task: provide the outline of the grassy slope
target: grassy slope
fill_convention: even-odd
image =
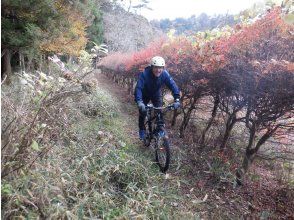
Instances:
[[[87,98],[72,100],[72,109],[67,113],[72,115],[68,128],[67,134],[63,140],[58,141],[48,154],[39,160],[28,170],[19,174],[18,178],[14,178],[2,180],[2,218],[9,218],[17,216],[31,219],[36,217],[57,219],[64,218],[96,218],[111,219],[115,218],[126,219],[176,219],[180,218],[195,219],[199,214],[186,212],[186,208],[180,204],[183,198],[177,187],[181,186],[179,179],[161,174],[154,162],[152,151],[144,149],[136,143],[130,134],[130,130],[135,127],[133,119],[126,119],[120,109],[127,106],[120,106],[119,102],[106,91],[100,88]],[[96,110],[96,116],[89,117],[81,113],[90,108]]]

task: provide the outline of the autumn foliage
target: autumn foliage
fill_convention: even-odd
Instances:
[[[79,56],[79,52],[84,49],[86,45],[88,40],[86,36],[87,21],[83,18],[82,13],[76,10],[71,7],[61,3],[57,2],[57,9],[65,16],[66,16],[70,27],[63,27],[56,38],[52,38],[44,39],[40,45],[40,49],[44,52],[52,52],[60,54],[67,54],[75,56]],[[49,36],[53,33],[44,33]]]
[[[294,105],[293,99],[294,95],[294,74],[293,69],[294,63],[293,50],[294,46],[293,35],[293,27],[283,22],[281,8],[275,8],[252,24],[238,25],[227,34],[211,40],[204,36],[198,35],[192,40],[184,37],[180,37],[154,43],[147,48],[133,54],[116,54],[106,57],[101,64],[106,73],[111,73],[113,78],[120,80],[116,80],[124,83],[126,79],[132,79],[128,86],[131,93],[138,74],[148,64],[151,57],[155,55],[161,55],[166,59],[167,69],[174,77],[181,90],[183,107],[181,114],[180,133],[182,137],[194,113],[195,113],[202,99],[213,100],[211,117],[208,121],[200,140],[201,147],[205,147],[205,135],[215,119],[217,113],[222,112],[226,115],[223,138],[221,149],[226,147],[231,132],[236,123],[244,123],[250,133],[242,166],[238,173],[239,177],[245,172],[263,143],[282,129],[290,129],[293,125],[289,119],[293,117]],[[180,113],[174,115],[173,124]],[[257,137],[257,144],[253,143]]]

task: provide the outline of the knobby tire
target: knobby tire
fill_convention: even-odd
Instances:
[[[162,137],[160,141],[159,139],[158,145],[156,148],[155,157],[156,155],[156,162],[158,165],[161,171],[161,172],[166,173],[166,172],[168,169],[169,168],[171,155],[169,143],[168,139],[166,137]],[[165,158],[162,164],[162,162],[160,157],[162,156],[163,154],[165,157]]]

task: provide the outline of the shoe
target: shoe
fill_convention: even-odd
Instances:
[[[139,138],[142,140],[146,139],[145,138],[145,130],[140,130],[139,133]]]
[[[160,137],[164,137],[165,136],[165,132],[162,130],[161,129],[158,133],[158,134]]]

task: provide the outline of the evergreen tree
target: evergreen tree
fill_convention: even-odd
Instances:
[[[52,0],[43,0],[45,1],[31,0],[24,1],[18,0],[5,0],[1,2],[1,8],[2,12],[1,17],[1,29],[2,33],[1,37],[2,67],[2,73],[8,75],[11,73],[11,58],[14,56],[19,55],[18,59],[19,63],[23,60],[25,55],[28,62],[32,61],[33,57],[40,54],[39,47],[42,39],[51,37],[54,38],[58,32],[58,26],[65,22],[62,15],[58,9],[59,5]],[[45,33],[51,33],[49,35]]]
[[[91,17],[90,24],[88,28],[87,29],[87,34],[89,41],[87,45],[87,49],[91,49],[94,45],[94,43],[99,44],[103,43],[103,32],[102,17],[102,13],[100,9],[99,5],[97,1],[93,0],[88,3],[89,4],[88,8],[89,6]]]
[[[2,12],[1,19],[1,28],[2,34],[1,38],[2,68],[2,74],[9,76],[12,70],[11,63],[13,66],[20,65],[22,69],[26,68],[33,68],[39,63],[38,59],[42,56],[52,53],[60,53],[66,55],[72,55],[77,56],[80,50],[84,49],[88,41],[100,44],[103,40],[102,16],[101,14],[98,0],[91,0],[87,1],[77,0],[70,1],[62,0],[28,0],[24,1],[20,0],[2,0],[1,5]]]

